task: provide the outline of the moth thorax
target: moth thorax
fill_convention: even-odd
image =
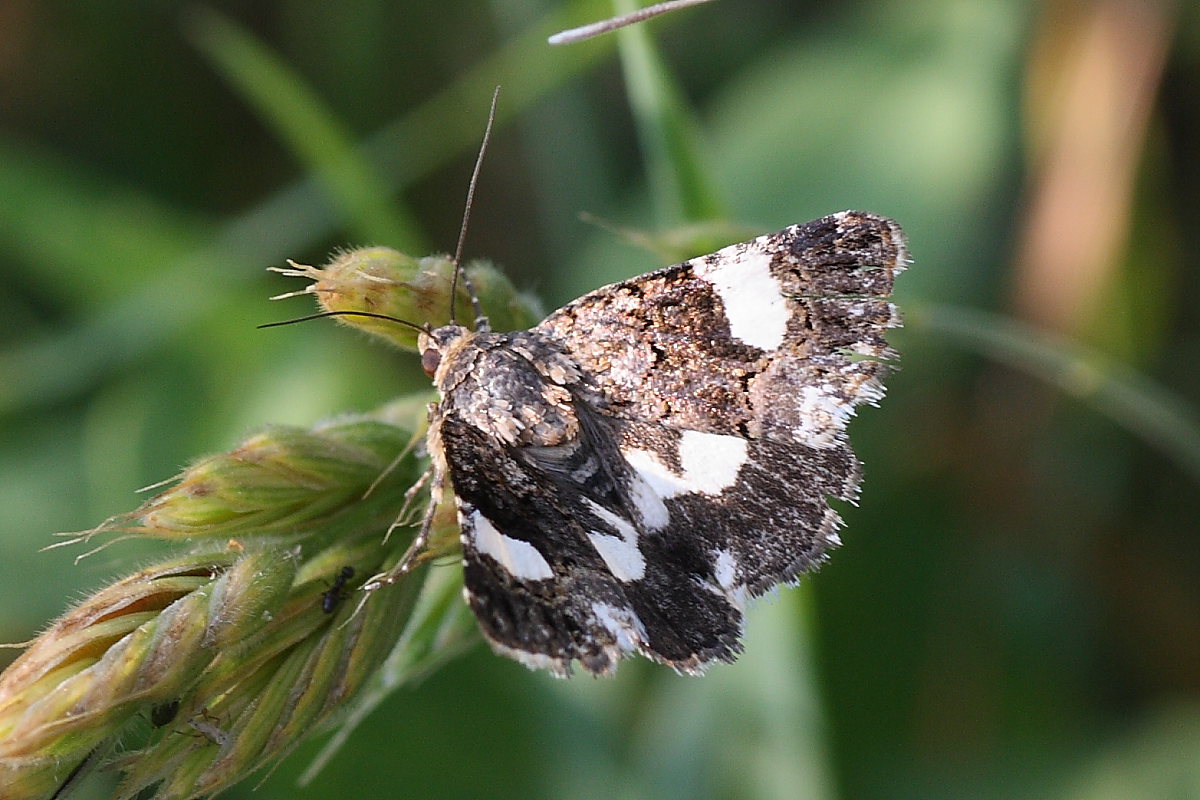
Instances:
[[[472,369],[453,384],[451,402],[457,414],[488,436],[510,445],[552,447],[572,441],[579,435],[579,426],[570,391],[543,376],[530,353],[522,353],[512,346],[512,338],[505,335],[483,334],[466,343],[451,345],[451,352],[443,352],[443,371],[448,375],[456,370],[454,364],[446,364],[446,360],[470,362]]]

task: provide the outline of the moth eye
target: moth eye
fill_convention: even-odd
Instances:
[[[433,377],[440,363],[440,352],[434,348],[430,348],[422,352],[421,361],[423,370],[429,377]]]

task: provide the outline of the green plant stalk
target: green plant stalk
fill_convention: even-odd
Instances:
[[[170,737],[168,747],[153,746],[128,758],[120,797],[133,797],[137,792],[166,778],[156,795],[159,799],[192,797],[225,789],[282,758],[314,731],[343,715],[345,704],[356,696],[390,651],[407,623],[424,578],[424,567],[392,591],[363,598],[349,597],[334,616],[326,615],[310,591],[299,595],[281,613],[286,620],[273,637],[252,644],[253,660],[231,657],[214,669],[211,677],[194,688],[190,705],[179,717],[217,720],[200,728],[201,733],[218,729],[224,736],[216,741],[192,734]],[[202,770],[192,768],[198,762],[205,764]]]
[[[388,416],[411,414],[407,400],[370,417],[319,425],[306,434],[286,428],[278,441],[263,433],[230,453],[201,460],[150,503],[170,507],[173,492],[196,477],[231,472],[254,499],[244,511],[259,520],[273,503],[290,509],[283,518],[294,521],[302,512],[304,491],[314,500],[308,512],[322,522],[300,537],[248,530],[232,541],[222,498],[242,499],[236,482],[218,491],[182,492],[179,503],[211,505],[210,531],[198,524],[185,539],[217,549],[167,560],[101,590],[71,610],[0,676],[0,782],[10,799],[49,799],[77,767],[89,767],[120,738],[127,751],[114,763],[125,772],[122,798],[157,784],[158,798],[188,798],[227,787],[282,757],[307,736],[336,719],[370,681],[402,637],[424,581],[424,566],[393,586],[364,595],[355,590],[373,574],[393,564],[408,543],[400,532],[385,546],[382,535],[403,501],[402,488],[412,482],[414,457],[410,455],[364,500],[367,490],[412,438],[409,429],[379,436]],[[175,704],[171,721],[140,748],[130,744],[129,734],[138,717]],[[326,593],[345,565],[355,565],[355,582],[331,609]],[[252,486],[265,475],[275,479],[282,475],[295,482],[295,494],[255,493]],[[122,532],[130,519],[152,536],[154,515],[135,513],[92,534]],[[248,449],[270,451],[272,457],[249,468],[241,458]],[[341,509],[319,501],[331,489],[343,498]],[[441,547],[456,539],[441,532]]]
[[[159,800],[183,800],[219,791],[278,760],[308,735],[340,717],[364,694],[377,703],[378,689],[398,686],[396,664],[429,666],[456,654],[478,634],[467,629],[454,580],[437,580],[414,620],[431,559],[458,552],[457,520],[451,504],[438,508],[425,561],[394,584],[362,594],[370,577],[393,567],[407,547],[412,525],[400,520],[407,492],[423,469],[412,447],[425,425],[421,399],[402,398],[372,414],[341,418],[309,428],[273,426],[226,453],[201,458],[135,511],[112,518],[74,541],[122,534],[190,544],[197,552],[149,567],[94,594],[66,614],[0,676],[0,783],[14,800],[47,799],[121,739],[125,752],[114,764],[125,773],[119,797],[130,798],[151,787]],[[452,271],[443,259],[384,258],[383,268],[365,276],[363,263],[350,252],[339,258],[343,271],[320,272],[320,298],[396,307],[420,294],[415,319],[449,312]],[[525,300],[490,265],[477,267],[488,307],[500,317],[530,313]],[[144,713],[159,727],[140,748],[127,739],[136,716]],[[163,707],[173,709],[162,722],[154,722]],[[384,662],[390,663],[386,681],[378,678]]]
[[[47,797],[64,777],[106,741],[112,740],[138,710],[176,697],[208,666],[221,647],[265,624],[265,615],[274,607],[295,568],[294,561],[265,551],[233,559],[224,554],[180,559],[142,571],[94,595],[63,617],[0,676],[0,786],[10,786],[14,797]],[[201,578],[200,582],[175,578]]]
[[[116,516],[85,535],[86,539],[103,533],[120,532],[181,541],[269,538],[279,541],[290,541],[321,533],[328,538],[390,522],[390,494],[402,493],[416,477],[411,465],[384,475],[386,468],[413,438],[412,427],[405,428],[376,419],[353,417],[321,424],[310,430],[276,425],[254,436],[230,452],[202,459],[179,475],[174,484],[129,513]],[[379,489],[367,502],[359,502],[365,489],[383,474]]]
[[[1200,418],[1195,409],[1161,386],[1126,366],[1110,362],[1101,355],[1013,319],[975,309],[948,305],[910,304],[905,311],[906,327],[941,335],[966,348],[1035,376],[1091,406],[1172,459],[1196,481],[1200,483]]]
[[[443,664],[461,654],[480,641],[477,625],[466,604],[461,601],[462,575],[458,569],[432,570],[405,631],[368,686],[350,707],[341,725],[300,777],[301,786],[310,783],[350,739],[356,728],[390,695],[399,688],[416,684]]]

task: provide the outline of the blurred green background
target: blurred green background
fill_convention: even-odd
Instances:
[[[418,253],[451,250],[492,86],[501,83],[500,118],[477,196],[467,256],[492,258],[552,308],[593,287],[661,265],[662,259],[578,218],[585,211],[618,226],[662,234],[711,216],[761,232],[849,207],[891,215],[908,230],[915,263],[896,290],[910,324],[893,337],[905,360],[881,409],[866,409],[851,430],[867,474],[860,507],[846,509],[845,545],[813,581],[760,602],[750,616],[747,655],[696,680],[631,661],[615,680],[557,682],[479,648],[387,701],[309,788],[294,783],[321,743],[309,743],[271,775],[253,797],[1200,798],[1200,257],[1187,242],[1200,231],[1200,16],[1197,4],[1120,0],[927,0],[833,3],[725,0],[658,20],[647,26],[690,117],[664,140],[688,143],[699,175],[673,188],[672,155],[654,147],[654,114],[672,103],[647,97],[633,49],[620,56],[616,37],[551,49],[546,34],[613,13],[609,3],[528,0],[446,3],[290,0],[198,6],[175,2],[5,0],[0,11],[0,641],[26,640],[73,600],[160,550],[128,541],[75,565],[76,550],[39,551],[53,532],[84,529],[139,502],[134,489],[167,477],[196,455],[226,449],[267,422],[309,423],[346,410],[366,410],[425,383],[414,361],[328,323],[257,332],[254,325],[307,312],[302,300],[268,304],[266,297],[300,287],[263,269],[289,257],[315,264],[340,245],[387,244]],[[80,796],[107,798],[112,785],[101,775]],[[224,796],[250,798],[254,780]]]

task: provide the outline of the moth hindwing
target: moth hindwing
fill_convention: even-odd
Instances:
[[[715,661],[732,661],[739,652],[745,602],[816,567],[838,540],[839,517],[827,500],[856,498],[861,468],[847,441],[846,426],[857,404],[878,402],[891,352],[883,333],[900,322],[888,295],[908,259],[903,234],[893,221],[864,212],[841,212],[591,292],[555,312],[533,329],[514,333],[473,332],[454,323],[421,335],[418,348],[441,396],[431,410],[428,444],[434,463],[434,497],[448,481],[456,497],[462,538],[466,597],[493,649],[564,676],[575,662],[592,674],[611,674],[622,656],[638,653],[685,673],[698,673]]]

